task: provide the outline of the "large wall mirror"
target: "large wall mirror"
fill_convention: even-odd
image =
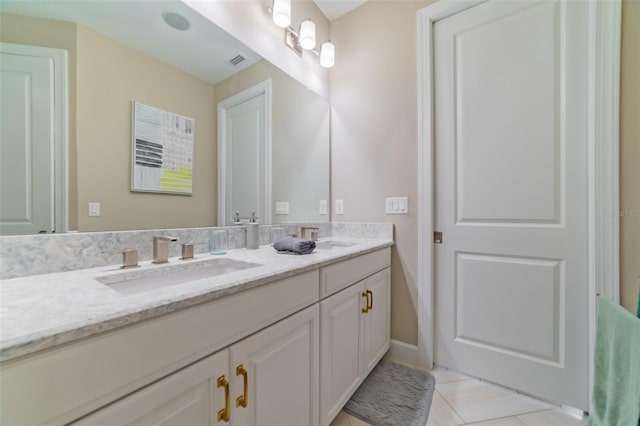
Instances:
[[[180,1],[3,1],[0,5],[0,40],[3,44],[3,83],[0,87],[3,121],[17,122],[8,112],[21,93],[5,89],[22,85],[5,65],[13,62],[6,59],[16,45],[66,52],[66,151],[61,159],[56,147],[50,155],[50,163],[64,171],[61,179],[52,171],[46,180],[21,186],[13,184],[29,171],[19,167],[2,167],[2,204],[12,209],[0,207],[0,219],[29,221],[20,217],[33,204],[34,188],[45,186],[56,193],[58,180],[65,180],[67,191],[51,198],[64,206],[63,213],[69,230],[94,231],[213,226],[229,224],[219,217],[219,144],[218,105],[252,87],[269,82],[271,89],[270,122],[271,152],[269,164],[263,165],[270,175],[260,178],[248,161],[234,161],[245,170],[233,170],[233,176],[254,177],[242,183],[271,193],[265,216],[272,223],[308,221],[328,221],[329,217],[319,207],[329,200],[329,105],[327,100],[308,89]],[[132,101],[195,119],[192,195],[158,194],[130,191]],[[2,230],[3,234],[61,231],[50,216],[43,226],[20,232]],[[3,129],[2,147],[3,155],[12,150]],[[255,154],[236,148],[234,156]],[[59,215],[60,205],[53,205],[51,215]],[[252,209],[248,204],[240,216],[247,217]],[[269,180],[272,186],[265,189],[264,183]]]

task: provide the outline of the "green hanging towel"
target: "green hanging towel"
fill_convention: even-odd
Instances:
[[[589,426],[638,426],[640,417],[640,318],[638,318],[618,304],[600,295],[598,299],[597,327],[594,358],[593,405],[589,420]]]

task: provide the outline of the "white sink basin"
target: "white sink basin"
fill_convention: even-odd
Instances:
[[[132,294],[180,284],[201,279],[208,278],[260,266],[259,264],[224,258],[165,266],[150,265],[145,269],[138,269],[111,275],[95,278],[100,282],[123,294]]]
[[[316,244],[316,249],[322,250],[326,250],[330,249],[339,248],[349,247],[357,244],[358,243],[344,241],[326,240],[324,241],[317,241]]]

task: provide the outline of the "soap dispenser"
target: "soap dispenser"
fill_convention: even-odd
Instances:
[[[255,212],[256,211],[252,212],[250,220],[247,227],[246,236],[246,249],[259,249],[259,225],[256,219]]]

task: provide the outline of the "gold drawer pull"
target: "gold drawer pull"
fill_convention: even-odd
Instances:
[[[229,382],[226,380],[224,375],[217,378],[217,388],[224,387],[225,389],[225,407],[217,412],[217,417],[218,421],[228,422],[230,418],[230,397]]]
[[[373,309],[373,292],[370,290],[366,290],[366,292],[370,297],[371,298],[367,297],[369,303],[367,307],[368,312],[369,311]]]
[[[368,293],[366,292],[362,292],[362,297],[365,297],[366,299],[365,306],[362,310],[362,313],[368,313],[369,309],[369,300]]]
[[[236,376],[243,375],[243,395],[237,397],[236,402],[236,407],[247,407],[248,393],[248,374],[242,363],[236,367]]]

